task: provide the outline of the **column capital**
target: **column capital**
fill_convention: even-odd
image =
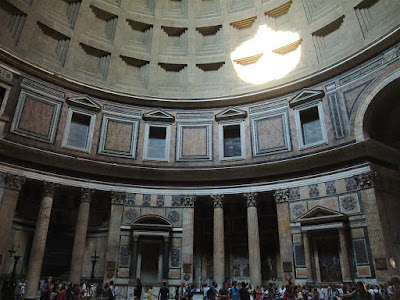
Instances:
[[[87,188],[83,188],[79,189],[81,190],[81,202],[89,202],[89,203],[91,202],[91,198],[94,192],[94,190]]]
[[[167,235],[165,236],[163,236],[164,243],[165,242],[169,242],[169,236]]]
[[[126,197],[126,193],[125,192],[121,192],[113,191],[111,193],[111,204],[116,205],[123,205]]]
[[[49,182],[43,181],[43,196],[48,197],[54,197],[55,191],[58,186],[58,185],[52,182]]]
[[[363,189],[373,187],[375,183],[378,179],[378,173],[374,171],[372,171],[358,175],[355,175],[354,178],[357,184],[358,188]]]
[[[185,207],[194,207],[195,199],[196,201],[196,196],[194,195],[182,195],[181,198],[181,205]]]
[[[257,205],[257,199],[258,193],[254,192],[250,192],[252,193],[243,193],[243,194],[247,201],[247,207],[256,207]]]
[[[7,173],[5,177],[5,185],[7,189],[15,190],[20,191],[25,181],[25,177],[8,173]]]
[[[281,203],[286,202],[289,200],[289,196],[290,194],[289,189],[279,189],[281,190],[276,190],[274,193],[275,202],[277,203]]]
[[[223,208],[223,204],[224,196],[223,194],[219,194],[217,195],[211,195],[212,201],[213,199],[214,208]]]

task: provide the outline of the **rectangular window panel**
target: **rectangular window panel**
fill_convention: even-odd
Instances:
[[[168,130],[164,127],[159,127],[151,126],[149,130],[148,155],[149,158],[154,158],[163,159],[165,158],[166,140],[166,130]]]
[[[87,146],[89,132],[91,117],[87,115],[81,114],[74,112],[72,115],[67,143],[67,145],[77,148],[85,149]]]
[[[6,89],[0,86],[0,108],[2,104],[3,103],[6,91]]]
[[[232,125],[228,126],[224,126],[223,128],[224,140],[224,157],[232,157],[241,156],[241,142],[240,129],[240,125]]]
[[[302,131],[304,145],[311,144],[321,141],[323,137],[322,129],[317,106],[300,111],[300,116]]]

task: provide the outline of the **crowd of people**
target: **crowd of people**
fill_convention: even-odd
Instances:
[[[54,281],[50,275],[44,283],[40,285],[40,300],[91,300],[102,298],[100,299],[115,300],[116,288],[113,281],[106,283],[103,288],[95,282],[89,282],[83,281],[79,284],[75,284],[64,281]],[[8,300],[20,300],[24,299],[25,294],[28,281],[23,278],[12,287],[12,293],[7,293],[3,299]]]
[[[273,284],[269,284],[265,287],[253,286],[244,282],[239,284],[235,280],[230,286],[227,281],[223,283],[222,287],[218,290],[218,284],[214,282],[209,286],[203,286],[203,292],[204,300],[340,300],[344,299],[365,300],[400,300],[400,276],[393,276],[391,280],[384,284],[378,285],[366,285],[362,280],[356,283],[335,285],[331,284],[327,287],[319,286],[295,285],[291,282],[285,286],[278,287]],[[190,300],[191,293],[189,287],[183,287],[180,293],[179,300]]]
[[[264,287],[253,286],[244,282],[239,284],[235,281],[230,284],[226,282],[219,288],[217,283],[213,282],[210,286],[205,285],[202,290],[204,300],[343,300],[347,299],[362,300],[400,300],[400,276],[393,276],[387,283],[379,285],[366,285],[361,281],[351,284],[347,283],[338,285],[318,286],[296,285],[290,282],[285,286],[278,287],[274,284],[269,284]],[[75,284],[59,281],[55,281],[50,275],[40,288],[41,293],[40,300],[92,300],[96,299],[111,300],[116,300],[116,288],[113,281],[108,282],[102,287],[95,282],[88,282],[82,281],[81,284]],[[166,300],[170,299],[181,300],[192,300],[193,296],[196,291],[192,285],[184,284],[180,287],[176,287],[175,294],[170,295],[166,282],[163,282],[158,294],[157,300]],[[22,279],[16,284],[13,296],[5,300],[23,300],[28,283],[27,280]],[[143,298],[141,281],[138,277],[134,290],[134,300],[140,300]],[[153,300],[153,290],[150,286],[147,291],[147,300]]]

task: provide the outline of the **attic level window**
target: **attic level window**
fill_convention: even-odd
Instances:
[[[165,154],[166,140],[166,128],[164,127],[157,127],[151,126],[150,128],[149,135],[149,139],[148,156],[152,158],[157,158],[159,159],[164,158]]]
[[[170,129],[170,125],[151,125],[146,122],[145,135],[144,154],[144,159],[164,161],[167,161],[169,156],[169,149]]]
[[[91,144],[93,135],[93,131],[95,119],[95,114],[87,111],[81,111],[75,108],[70,108],[68,112],[66,128],[64,134],[62,145],[63,147],[81,151],[90,152]]]
[[[321,141],[323,138],[321,123],[319,117],[318,108],[319,107],[315,106],[300,112],[300,116],[302,131],[302,133],[304,144],[312,144]]]
[[[67,145],[70,146],[78,148],[84,148],[84,150],[87,146],[89,132],[90,124],[91,117],[89,116],[77,113],[73,113],[71,120],[70,126],[69,137],[68,135]]]
[[[0,107],[1,107],[5,97],[6,91],[6,89],[0,86]]]
[[[244,120],[236,120],[224,120],[219,122],[219,152],[220,160],[236,160],[245,158],[245,142],[244,135],[245,137],[244,126]]]
[[[241,141],[240,126],[239,124],[237,125],[227,125],[223,127],[224,152],[224,157],[235,157],[240,156],[242,155],[241,146]]]
[[[295,109],[296,115],[296,121],[298,136],[299,144],[299,148],[302,149],[320,145],[328,142],[327,135],[324,118],[323,110],[321,101],[315,103],[315,102],[309,105],[300,107]]]

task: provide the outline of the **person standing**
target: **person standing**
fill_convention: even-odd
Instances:
[[[158,299],[159,300],[168,300],[169,298],[169,290],[166,286],[166,282],[163,282],[163,285],[159,292]]]
[[[18,299],[21,300],[23,299],[25,293],[25,289],[27,284],[26,280],[23,277],[20,282],[18,284]]]
[[[237,286],[237,281],[234,281],[232,286],[229,291],[231,300],[239,300],[239,290]]]
[[[50,300],[51,294],[54,288],[54,284],[52,282],[52,278],[53,277],[49,276],[46,282],[44,282],[41,288],[41,295],[40,300]]]
[[[230,300],[230,294],[228,284],[226,281],[224,281],[222,286],[220,290],[219,289],[218,298],[220,300]]]
[[[239,300],[250,300],[250,297],[247,289],[246,286],[245,282],[242,282],[241,285],[241,287],[239,291]]]
[[[141,299],[142,289],[141,279],[139,278],[137,278],[137,282],[134,290],[134,294],[135,300],[139,300]]]
[[[153,292],[151,285],[148,290],[148,297],[147,295],[148,300],[152,300]]]

